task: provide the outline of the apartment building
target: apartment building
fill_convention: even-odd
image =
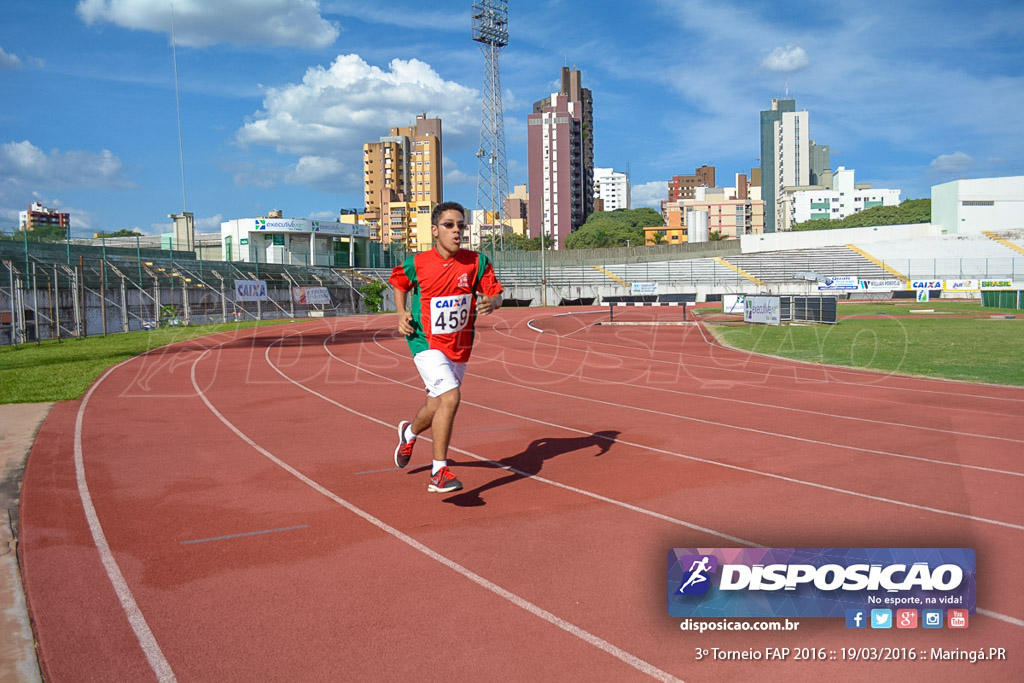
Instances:
[[[528,116],[528,162],[530,235],[535,238],[543,233],[547,240],[553,241],[556,249],[563,248],[566,237],[585,223],[594,206],[593,125],[593,107],[591,91],[582,87],[580,72],[566,67],[561,70],[561,91],[535,103],[534,112]]]
[[[443,201],[442,134],[441,118],[429,118],[425,113],[417,116],[414,126],[390,128],[390,134],[363,145],[365,213],[362,220],[371,228],[371,238],[386,244],[401,241],[408,249],[421,251],[430,248],[429,216],[433,206]],[[427,227],[423,230],[422,217],[426,213]]]
[[[780,197],[776,231],[790,231],[795,224],[811,220],[838,220],[875,206],[895,206],[899,204],[901,191],[897,189],[872,188],[870,183],[856,184],[853,170],[840,166],[834,173],[828,172],[819,175],[822,185],[785,187]]]
[[[594,192],[595,202],[594,207],[596,211],[614,211],[620,209],[631,209],[630,188],[630,182],[627,174],[615,171],[611,168],[594,168]]]
[[[674,176],[669,182],[668,195],[668,202],[674,202],[686,199],[694,199],[696,187],[715,187],[715,166],[703,165],[695,170],[694,174]]]
[[[43,226],[57,226],[63,228],[66,235],[70,232],[70,214],[58,211],[45,207],[39,202],[33,202],[26,211],[19,212],[19,229],[23,231]]]

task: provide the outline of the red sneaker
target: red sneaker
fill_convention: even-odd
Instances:
[[[428,486],[428,492],[449,492],[463,489],[462,484],[450,470],[446,465],[435,474],[430,478],[430,482]]]
[[[395,450],[394,457],[395,464],[400,468],[404,468],[409,463],[416,440],[416,438],[406,441],[405,436],[406,429],[411,423],[407,421],[403,421],[398,424],[399,443]]]

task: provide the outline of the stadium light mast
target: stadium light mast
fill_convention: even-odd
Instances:
[[[473,40],[480,43],[485,58],[484,87],[482,102],[480,145],[477,153],[479,170],[477,190],[477,210],[483,213],[485,219],[481,225],[490,224],[492,259],[494,255],[494,228],[498,228],[502,252],[504,249],[504,206],[508,191],[507,164],[503,120],[503,113],[499,65],[499,56],[501,49],[508,45],[508,2],[504,0],[480,0],[472,5],[473,31]]]

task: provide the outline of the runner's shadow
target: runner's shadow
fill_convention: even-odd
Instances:
[[[493,480],[476,488],[445,498],[444,502],[467,507],[486,505],[481,493],[539,474],[544,462],[564,454],[596,446],[598,450],[594,457],[600,456],[608,452],[617,439],[620,432],[613,430],[603,430],[584,437],[566,438],[547,438],[534,440],[520,453],[496,462],[511,470],[507,475]],[[483,462],[458,463],[460,467],[494,467]]]

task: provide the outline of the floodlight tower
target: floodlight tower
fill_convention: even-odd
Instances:
[[[490,225],[490,235],[497,229],[503,251],[504,206],[508,191],[508,181],[498,54],[508,43],[508,2],[504,0],[479,0],[473,4],[473,40],[480,43],[485,59],[485,65],[480,144],[477,154],[479,161],[479,170],[477,192],[477,209],[485,218],[482,225]],[[494,248],[492,239],[492,258]]]

